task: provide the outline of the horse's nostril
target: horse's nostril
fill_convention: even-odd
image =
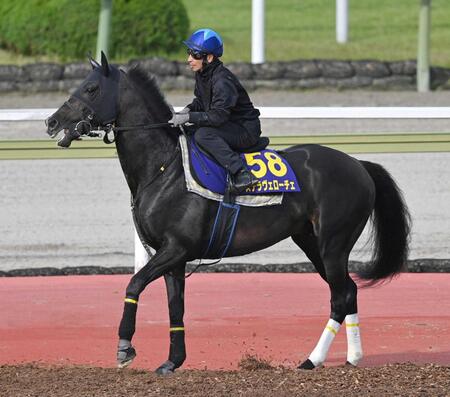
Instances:
[[[58,121],[55,119],[47,119],[45,122],[47,126],[51,129],[57,128],[55,127],[58,125]]]

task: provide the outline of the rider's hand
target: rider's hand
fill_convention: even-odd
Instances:
[[[176,127],[186,124],[188,121],[189,123],[189,113],[181,114],[183,113],[175,113],[172,118],[167,122],[170,124],[171,124]]]

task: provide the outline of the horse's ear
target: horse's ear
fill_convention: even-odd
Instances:
[[[107,58],[104,52],[102,50],[101,53],[101,65],[103,69],[103,72],[106,77],[109,75],[110,71],[110,69]]]
[[[93,59],[92,56],[91,52],[88,52],[87,56],[88,56],[89,61],[93,69],[94,69],[101,66],[98,62]]]

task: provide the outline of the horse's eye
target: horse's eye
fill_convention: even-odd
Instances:
[[[98,87],[98,84],[94,83],[90,83],[86,85],[85,90],[87,93],[92,94],[97,91]]]

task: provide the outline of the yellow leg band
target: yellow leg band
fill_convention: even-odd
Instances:
[[[348,323],[350,324],[346,324],[346,327],[359,327],[359,323]]]
[[[330,326],[326,326],[326,330],[327,329],[335,335],[337,334],[337,332],[334,328]]]
[[[172,327],[169,329],[171,333],[172,332],[184,331],[186,329],[183,327]]]
[[[124,301],[128,303],[137,304],[138,302],[139,301],[129,298],[125,298]]]

